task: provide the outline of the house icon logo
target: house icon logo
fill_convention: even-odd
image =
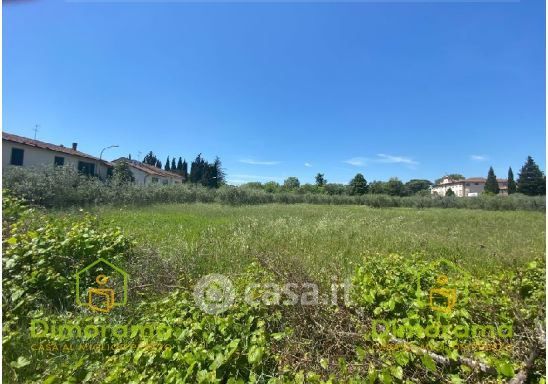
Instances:
[[[440,314],[449,314],[453,311],[455,307],[464,307],[469,303],[470,286],[473,280],[469,273],[447,259],[440,258],[429,263],[419,272],[417,281],[416,294],[417,304],[419,308],[429,307],[431,310]]]
[[[451,312],[456,303],[457,297],[457,293],[455,288],[447,288],[448,278],[446,275],[439,275],[436,280],[437,287],[430,288],[429,293],[429,305],[432,310],[448,314]]]
[[[76,273],[76,303],[80,306],[87,307],[94,312],[109,313],[115,306],[124,306],[127,302],[127,291],[128,275],[125,271],[113,264],[102,258],[100,258],[95,261]]]

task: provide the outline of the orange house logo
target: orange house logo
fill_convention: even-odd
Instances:
[[[108,313],[115,307],[127,304],[127,294],[128,274],[122,269],[102,258],[100,258],[90,264],[76,273],[76,303],[80,306],[87,307],[94,312]],[[87,277],[95,275],[94,282],[95,286],[88,286],[85,282]]]

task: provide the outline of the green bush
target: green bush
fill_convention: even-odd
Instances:
[[[260,189],[255,186],[245,185],[241,187],[223,186],[217,190],[192,184],[154,185],[143,186],[108,180],[104,182],[96,178],[83,176],[70,167],[23,168],[19,167],[6,168],[3,178],[4,187],[8,188],[13,194],[33,203],[47,207],[61,207],[84,206],[102,204],[127,205],[142,205],[164,203],[193,203],[198,202],[207,203],[216,202],[232,205],[249,205],[274,203],[285,204],[327,204],[340,205],[344,204],[365,205],[378,208],[395,207],[426,208],[460,208],[494,210],[520,210],[545,211],[545,196],[536,196],[532,197],[519,194],[513,194],[509,196],[489,196],[484,194],[474,198],[460,198],[453,196],[442,197],[417,195],[406,197],[391,196],[384,194],[347,195],[332,191],[328,188],[324,192],[289,191],[282,189]]]

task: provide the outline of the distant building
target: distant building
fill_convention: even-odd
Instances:
[[[174,184],[181,184],[184,178],[180,175],[172,172],[166,171],[160,168],[134,160],[123,157],[113,161],[114,163],[121,162],[126,162],[130,168],[135,179],[135,183],[140,185],[155,184],[157,183],[165,185]]]
[[[442,179],[440,183],[432,187],[431,193],[441,196],[445,196],[448,190],[451,189],[457,197],[478,197],[484,190],[486,179],[481,177],[476,177],[458,180],[453,179],[446,176]],[[500,191],[499,195],[508,195],[508,183],[507,179],[497,179]]]
[[[112,171],[112,163],[84,153],[77,150],[77,143],[72,143],[72,147],[68,148],[62,145],[56,145],[4,132],[2,134],[2,169],[14,166],[30,167],[45,166],[72,166],[83,174],[99,177],[104,180]]]

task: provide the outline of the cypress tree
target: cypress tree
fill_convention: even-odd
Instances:
[[[175,172],[177,170],[176,166],[175,157],[173,157],[171,163],[171,171]]]
[[[188,165],[185,158],[182,164],[182,166],[181,175],[182,175],[185,182],[188,180]]]
[[[487,178],[486,183],[483,191],[487,193],[498,194],[500,190],[496,177],[496,176],[492,167],[490,167]]]
[[[164,168],[166,171],[170,171],[170,164],[169,155],[166,160],[166,162]]]
[[[511,166],[508,171],[508,194],[511,194],[516,192],[517,185],[514,179],[514,175]]]
[[[183,158],[179,157],[176,170],[177,170],[177,173],[182,174],[182,167],[183,169],[182,159]]]
[[[517,191],[526,195],[538,195],[545,194],[545,178],[542,172],[531,156],[528,156],[527,160],[520,172],[517,183]]]

